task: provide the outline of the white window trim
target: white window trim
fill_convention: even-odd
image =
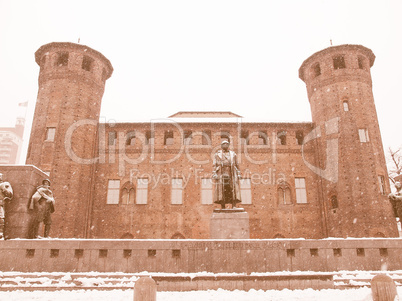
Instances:
[[[56,129],[55,127],[48,127],[46,133],[46,141],[54,141],[55,137]]]
[[[119,204],[120,188],[120,180],[110,179],[108,181],[107,198],[106,203],[111,205],[118,204]]]
[[[307,201],[306,182],[305,178],[303,177],[296,177],[295,180],[296,199],[296,203],[299,204],[304,204],[308,203]]]
[[[183,179],[181,178],[173,178],[171,184],[171,204],[175,205],[179,205],[183,204]]]
[[[241,200],[241,204],[248,205],[252,204],[251,182],[251,180],[250,178],[246,178],[244,179],[240,179],[240,184]]]
[[[210,178],[202,178],[201,181],[201,204],[206,205],[214,204],[213,203],[213,186],[212,179]]]
[[[148,178],[138,178],[137,180],[137,184],[136,201],[135,199],[136,204],[138,204],[143,205],[148,204],[148,190],[149,182]]]
[[[385,177],[383,175],[379,175],[378,178],[380,191],[381,195],[384,195],[385,193]]]
[[[368,130],[366,129],[360,129],[358,130],[360,142],[365,143],[369,142],[369,137]]]

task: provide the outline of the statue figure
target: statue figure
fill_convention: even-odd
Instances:
[[[13,191],[11,186],[9,182],[4,182],[3,180],[3,176],[0,172],[0,239],[3,238],[4,234],[5,220],[5,213],[4,206],[7,201],[11,201],[11,200],[13,196]]]
[[[214,189],[214,203],[220,204],[223,210],[226,204],[231,204],[232,208],[236,208],[236,204],[241,202],[240,185],[239,180],[241,177],[236,154],[234,151],[229,150],[229,141],[223,140],[221,143],[221,150],[219,150],[215,153],[213,163],[213,172],[212,176]]]
[[[42,181],[42,185],[38,186],[36,191],[33,195],[28,204],[28,208],[34,211],[34,219],[32,224],[31,233],[31,237],[36,238],[41,238],[38,234],[40,222],[44,222],[44,238],[49,237],[49,235],[51,224],[51,215],[55,210],[55,202],[52,191],[50,189],[50,179],[46,179]]]
[[[402,184],[399,182],[395,182],[395,187],[397,191],[394,193],[390,193],[389,195],[389,199],[393,207],[396,217],[399,217],[401,224],[402,222],[402,191],[401,193],[402,188]]]

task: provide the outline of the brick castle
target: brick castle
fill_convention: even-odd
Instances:
[[[50,175],[56,203],[51,236],[85,238],[184,238],[209,239],[209,220],[213,210],[211,181],[212,155],[219,147],[222,138],[229,139],[233,150],[238,154],[243,178],[241,184],[243,205],[250,217],[250,238],[261,238],[390,237],[398,236],[395,218],[387,196],[390,191],[383,149],[373,96],[370,69],[376,59],[371,49],[358,45],[339,45],[319,51],[304,61],[299,70],[299,77],[306,83],[312,114],[312,122],[277,123],[267,122],[249,122],[232,112],[180,112],[163,120],[146,122],[114,123],[99,122],[101,103],[106,81],[112,74],[113,68],[109,60],[100,53],[84,45],[54,42],[40,47],[34,56],[40,68],[38,94],[26,164],[33,164]]]

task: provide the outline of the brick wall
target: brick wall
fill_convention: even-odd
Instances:
[[[402,239],[338,239],[316,240],[288,240],[284,239],[270,240],[238,240],[234,241],[224,240],[77,240],[14,240],[0,241],[0,271],[40,272],[88,272],[92,271],[105,272],[128,272],[132,273],[145,271],[152,272],[177,273],[211,272],[216,273],[240,273],[290,271],[319,271],[326,272],[345,270],[402,270],[402,261],[400,255],[402,248]]]

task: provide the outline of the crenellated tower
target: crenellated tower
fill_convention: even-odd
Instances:
[[[97,135],[102,96],[104,92],[106,80],[111,76],[113,69],[109,60],[100,53],[84,45],[64,42],[54,42],[42,46],[35,52],[35,60],[40,67],[39,80],[39,88],[30,139],[26,163],[34,165],[49,174],[57,204],[53,219],[52,235],[60,237],[86,237],[87,218],[92,190],[91,179],[96,156]]]
[[[387,196],[390,190],[381,137],[372,90],[372,81],[370,71],[375,59],[373,52],[368,48],[358,45],[340,45],[325,49],[314,54],[304,61],[299,70],[299,76],[306,84],[313,119],[316,129],[310,143],[315,143],[318,147],[317,157],[319,165],[310,168],[319,175],[320,193],[323,205],[323,217],[326,227],[327,237],[360,237],[379,236],[392,237],[398,235],[395,219]]]

